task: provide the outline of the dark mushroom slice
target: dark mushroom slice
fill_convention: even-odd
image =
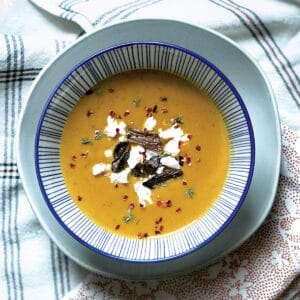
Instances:
[[[182,170],[168,167],[164,167],[163,172],[160,174],[156,174],[152,177],[143,183],[143,185],[151,189],[153,189],[155,185],[160,184],[158,183],[164,182],[170,179],[179,177],[183,175],[183,171]]]
[[[154,133],[151,133],[147,131],[142,131],[135,129],[128,129],[127,136],[128,141],[142,146],[146,149],[154,151],[159,153],[163,151],[162,143],[158,134]]]
[[[124,141],[126,142],[119,142],[116,146],[113,152],[114,161],[112,163],[112,171],[117,173],[123,170],[127,161],[129,157],[130,151],[130,145],[128,141]]]
[[[160,160],[159,156],[154,156],[147,160],[142,163],[138,163],[132,170],[132,172],[133,176],[138,177],[149,175],[151,175],[155,173],[160,164]]]

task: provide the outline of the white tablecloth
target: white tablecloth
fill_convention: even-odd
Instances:
[[[264,0],[260,1],[224,0],[183,1],[169,0],[34,0],[30,2],[23,0],[2,0],[0,10],[0,125],[1,140],[0,155],[0,243],[1,247],[0,266],[0,299],[70,299],[257,299],[290,299],[299,297],[300,245],[300,50],[300,1]],[[174,19],[212,28],[232,39],[245,51],[255,58],[269,79],[274,90],[279,112],[282,129],[282,167],[278,191],[271,213],[258,231],[237,250],[210,267],[169,280],[142,282],[130,282],[107,278],[90,273],[65,256],[48,237],[34,216],[24,193],[17,169],[14,145],[19,112],[24,105],[25,96],[34,79],[48,61],[83,34],[113,23],[131,19],[146,18]]]

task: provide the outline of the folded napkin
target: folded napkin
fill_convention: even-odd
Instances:
[[[264,0],[257,2],[222,0],[185,1],[157,0],[114,0],[108,1],[90,0],[32,0],[32,3],[8,1],[7,12],[0,10],[0,99],[1,103],[0,138],[0,245],[2,252],[0,259],[0,299],[63,299],[185,299],[299,299],[300,245],[300,124],[299,112],[300,102],[300,31],[300,1]],[[282,166],[278,190],[272,211],[259,230],[237,250],[209,267],[170,280],[135,282],[111,279],[88,272],[65,256],[48,237],[34,216],[24,193],[17,169],[14,144],[19,112],[25,104],[25,97],[35,77],[52,58],[80,35],[120,21],[141,18],[164,18],[185,21],[217,30],[232,39],[245,51],[254,57],[269,79],[275,94],[282,126]],[[14,4],[17,8],[14,14]]]

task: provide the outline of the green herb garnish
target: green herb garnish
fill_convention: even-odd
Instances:
[[[81,140],[81,144],[92,144],[92,143],[91,139],[87,138],[82,138]]]
[[[137,98],[133,100],[133,103],[135,107],[139,107],[141,102],[141,99],[139,98]]]
[[[193,197],[195,193],[193,189],[191,188],[189,188],[185,190],[185,196],[189,198],[193,198]]]
[[[128,209],[128,214],[124,216],[123,216],[122,220],[124,223],[128,223],[134,220],[135,218],[135,217],[133,214],[132,216],[131,209]]]
[[[97,128],[94,133],[94,139],[96,140],[100,140],[102,137],[101,133]]]
[[[182,125],[184,123],[182,117],[178,116],[174,118],[172,124],[173,125],[177,124]]]

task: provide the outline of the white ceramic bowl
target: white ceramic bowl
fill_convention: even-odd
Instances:
[[[74,67],[61,76],[61,80],[50,95],[42,113],[36,134],[35,151],[36,172],[41,191],[49,208],[59,224],[73,237],[83,245],[102,255],[119,260],[135,262],[154,262],[165,261],[186,255],[204,246],[221,233],[238,211],[245,198],[249,188],[253,174],[255,157],[255,145],[252,125],[246,107],[237,90],[225,75],[214,64],[198,54],[191,51],[175,45],[150,41],[146,42],[133,42],[116,45],[98,52],[82,61],[74,62]],[[61,134],[66,120],[70,112],[82,95],[98,82],[114,74],[133,69],[157,69],[174,73],[191,81],[206,91],[212,97],[222,113],[229,133],[231,147],[230,158],[230,164],[227,179],[220,195],[210,210],[197,221],[182,229],[170,234],[143,239],[131,239],[110,233],[95,224],[82,213],[71,198],[65,186],[61,171],[59,154]]]

